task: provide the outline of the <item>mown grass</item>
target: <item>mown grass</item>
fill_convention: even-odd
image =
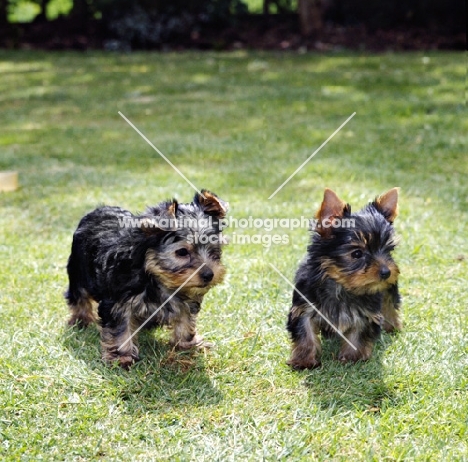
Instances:
[[[19,170],[21,190],[1,194],[0,237],[0,340],[0,455],[5,460],[382,460],[467,460],[468,321],[466,312],[467,248],[467,113],[464,99],[465,67],[462,54],[448,53],[365,56],[357,54],[319,55],[237,53],[129,54],[64,54],[0,52],[0,170]],[[121,110],[197,186],[211,189],[230,202],[232,217],[310,217],[316,212],[324,187],[331,187],[356,208],[390,187],[401,186],[400,214],[395,226],[403,240],[395,256],[400,264],[405,330],[396,336],[384,335],[369,363],[343,366],[334,361],[338,345],[325,342],[322,369],[297,373],[285,366],[290,344],[284,327],[291,294],[289,286],[269,267],[271,262],[291,279],[309,241],[306,229],[273,231],[288,235],[289,244],[265,248],[260,245],[230,245],[224,254],[229,274],[225,282],[208,294],[200,316],[200,330],[217,348],[203,353],[175,353],[167,347],[168,332],[145,333],[140,339],[142,359],[129,373],[104,366],[99,358],[97,329],[78,331],[66,328],[67,309],[62,296],[67,284],[65,269],[73,231],[82,215],[101,203],[117,204],[136,211],[172,196],[189,202],[194,192],[117,114]],[[355,110],[358,115],[270,201],[268,196]],[[230,229],[229,234],[255,233],[251,230]]]

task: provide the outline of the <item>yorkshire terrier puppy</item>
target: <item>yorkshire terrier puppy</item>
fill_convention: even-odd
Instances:
[[[331,189],[325,189],[324,198],[316,217],[317,222],[307,254],[296,274],[292,305],[288,317],[287,328],[291,335],[293,344],[292,354],[288,364],[295,369],[314,368],[320,366],[321,343],[320,336],[339,335],[343,340],[338,359],[344,363],[368,360],[382,327],[388,332],[401,329],[402,325],[399,317],[400,299],[397,282],[399,270],[391,255],[397,243],[392,224],[397,215],[398,189],[393,188],[370,203],[360,211],[352,214],[350,205],[345,203]]]
[[[221,261],[223,239],[222,234],[222,221],[228,209],[228,204],[209,191],[203,190],[196,194],[192,203],[180,204],[174,199],[149,208],[141,215],[136,216],[122,208],[105,206],[97,209],[83,217],[74,233],[71,254],[68,261],[69,286],[66,296],[71,312],[70,325],[80,324],[85,326],[95,321],[100,325],[102,358],[107,362],[117,362],[126,369],[138,359],[136,332],[141,328],[169,325],[173,328],[172,345],[181,349],[204,346],[203,338],[196,333],[196,320],[204,295],[214,286],[222,282],[225,271]],[[96,314],[95,301],[98,305]]]

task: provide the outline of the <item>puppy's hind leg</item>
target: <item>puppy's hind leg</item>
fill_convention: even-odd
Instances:
[[[85,327],[92,323],[97,321],[96,303],[95,302],[85,289],[79,289],[81,290],[72,292],[69,290],[66,295],[69,307],[71,311],[71,315],[68,321],[68,325],[72,326],[77,325]]]
[[[289,314],[287,328],[291,334],[293,345],[291,356],[287,364],[293,368],[298,370],[305,369],[312,369],[320,366],[321,345],[319,335],[319,327],[313,321],[308,313],[300,307],[293,306]]]

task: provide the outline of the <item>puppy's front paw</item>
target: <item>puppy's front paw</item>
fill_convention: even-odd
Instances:
[[[123,356],[119,356],[119,365],[124,369],[128,370],[135,362],[139,361],[139,357],[137,355],[136,357],[132,355],[127,355]]]
[[[292,368],[296,370],[313,369],[317,368],[321,366],[321,361],[317,359],[313,358],[311,358],[308,360],[297,360],[292,358],[286,362]]]
[[[351,347],[347,345],[343,347],[338,356],[338,360],[343,363],[355,363],[359,361],[366,361],[370,358],[372,353],[373,345],[367,345],[361,348],[355,349]]]
[[[197,334],[193,338],[193,339],[189,341],[185,341],[181,340],[173,342],[174,345],[177,349],[182,350],[187,350],[195,348],[201,349],[204,348],[211,348],[214,346],[213,343],[205,341],[203,337]]]
[[[317,368],[321,366],[320,356],[318,348],[314,347],[310,348],[298,345],[294,347],[292,352],[291,357],[287,362],[289,366],[296,370],[311,369]]]
[[[382,328],[388,333],[392,333],[400,331],[404,328],[403,327],[401,320],[396,317],[391,320],[392,321],[385,319]]]
[[[126,351],[121,353],[117,350],[111,351],[103,351],[102,357],[103,361],[109,364],[117,364],[124,369],[128,370],[135,362],[139,361],[138,349],[134,345],[131,351]]]

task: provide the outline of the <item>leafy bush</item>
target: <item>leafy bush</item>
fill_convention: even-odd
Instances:
[[[463,3],[458,0],[447,0],[443,2],[439,0],[408,0],[404,2],[392,0],[330,0],[325,3],[327,19],[348,25],[362,23],[372,28],[383,27],[391,27],[408,25],[425,26],[440,25],[438,26],[463,27],[464,9]]]
[[[104,24],[115,39],[119,40],[126,45],[142,47],[160,44],[175,38],[189,37],[192,32],[198,30],[207,24],[216,24],[224,26],[232,22],[235,15],[248,12],[247,7],[242,0],[174,0],[170,2],[159,0],[154,1],[146,0],[133,1],[125,0],[96,0],[95,7],[101,12]]]

